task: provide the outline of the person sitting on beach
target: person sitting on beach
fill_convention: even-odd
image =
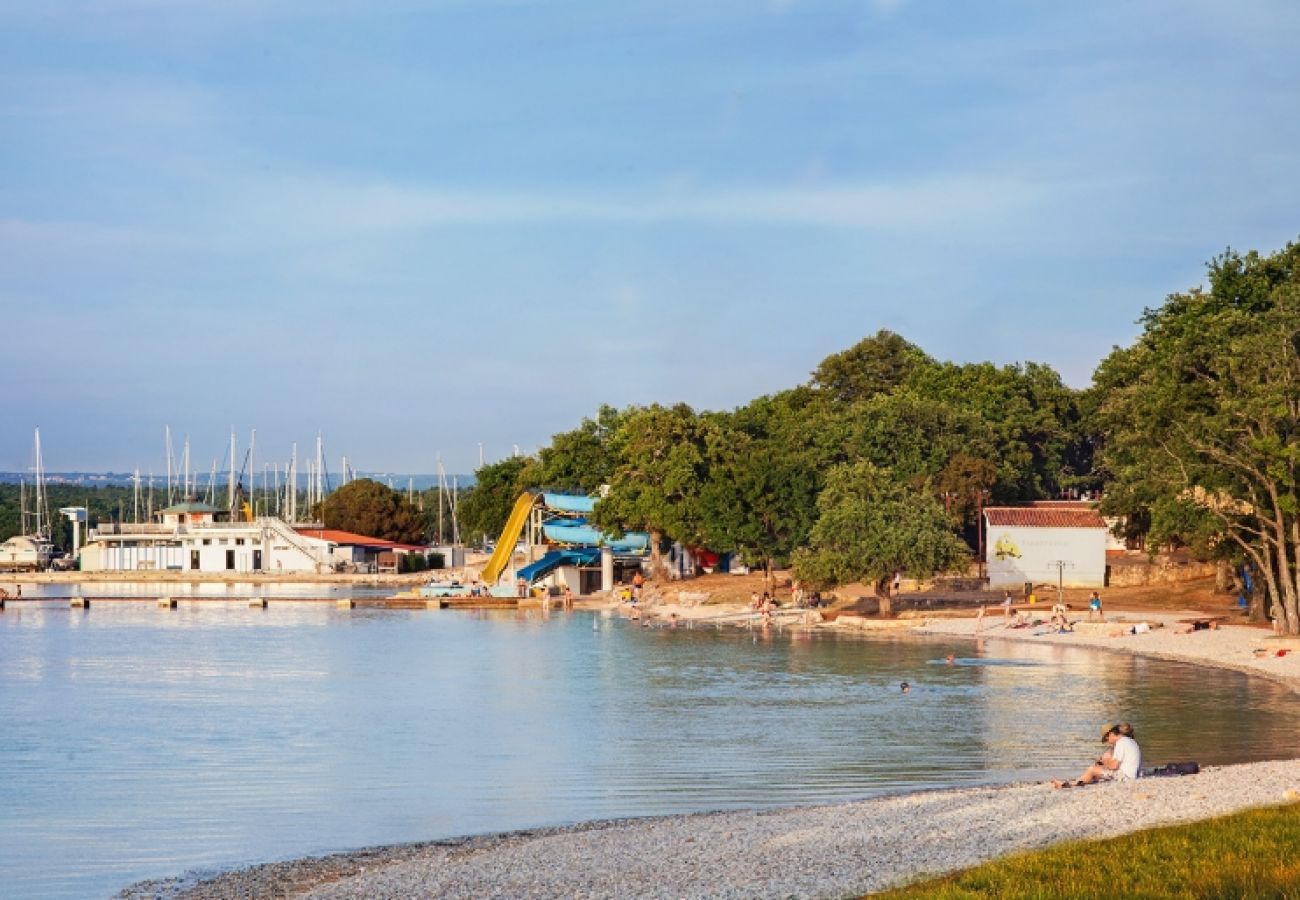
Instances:
[[[1104,781],[1137,779],[1141,764],[1141,750],[1136,741],[1134,730],[1128,722],[1104,728],[1102,738],[1110,747],[1079,778],[1072,781],[1053,780],[1053,787],[1058,789],[1086,785]]]
[[[1071,624],[1068,619],[1069,608],[1067,604],[1058,601],[1052,608],[1052,613],[1051,624],[1059,632],[1069,632],[1073,630]]]
[[[1095,612],[1101,622],[1105,622],[1102,606],[1102,601],[1097,591],[1093,590],[1088,602],[1089,611],[1088,616],[1090,622]]]

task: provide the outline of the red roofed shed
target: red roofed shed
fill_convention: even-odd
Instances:
[[[1101,587],[1105,584],[1108,526],[1093,504],[1056,502],[1013,507],[985,507],[984,512],[986,560],[990,586],[1006,588],[1045,583],[1079,587]]]

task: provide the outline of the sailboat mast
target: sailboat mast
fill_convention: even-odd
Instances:
[[[436,467],[438,490],[438,524],[437,535],[439,547],[444,544],[444,529],[443,520],[445,485],[445,479],[442,461],[439,453],[436,462]]]
[[[236,437],[233,424],[230,431],[230,470],[228,488],[228,508],[232,522],[234,519],[235,505],[236,451]]]
[[[165,448],[167,467],[167,504],[171,505],[173,501],[173,456],[174,454],[170,429],[170,425],[165,425]]]
[[[460,546],[458,526],[458,475],[454,475],[450,502],[453,539],[453,546]]]
[[[250,433],[249,462],[248,468],[250,480],[250,514],[252,519],[256,519],[256,479],[255,456],[256,428],[252,428]]]
[[[35,467],[36,489],[35,500],[36,536],[46,539],[49,525],[46,507],[46,499],[44,485],[44,475],[39,426],[35,431]]]
[[[297,465],[297,445],[295,441],[292,446],[292,453],[287,487],[289,502],[288,510],[290,522],[296,523],[298,521],[297,514],[297,480],[298,476]]]

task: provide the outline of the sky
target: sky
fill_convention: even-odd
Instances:
[[[165,471],[164,428],[191,440],[196,469],[223,458],[234,427],[242,451],[257,428],[257,459],[282,463],[323,439],[330,466],[405,472],[471,471],[479,460],[532,451],[604,405],[676,403],[721,410],[806,381],[820,360],[883,328],[898,332],[940,360],[1048,363],[1079,388],[1113,346],[1132,342],[1142,310],[1202,282],[1207,261],[1228,247],[1273,251],[1300,237],[1300,8],[1293,0],[1118,2],[812,0],[549,0],[0,0],[0,301],[6,380],[0,471],[32,466],[32,428],[41,427],[46,470]]]

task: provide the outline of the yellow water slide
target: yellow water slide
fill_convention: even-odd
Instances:
[[[491,556],[481,575],[482,581],[487,585],[493,585],[508,566],[520,536],[536,500],[532,493],[523,493],[516,501],[507,523],[498,540]]]

